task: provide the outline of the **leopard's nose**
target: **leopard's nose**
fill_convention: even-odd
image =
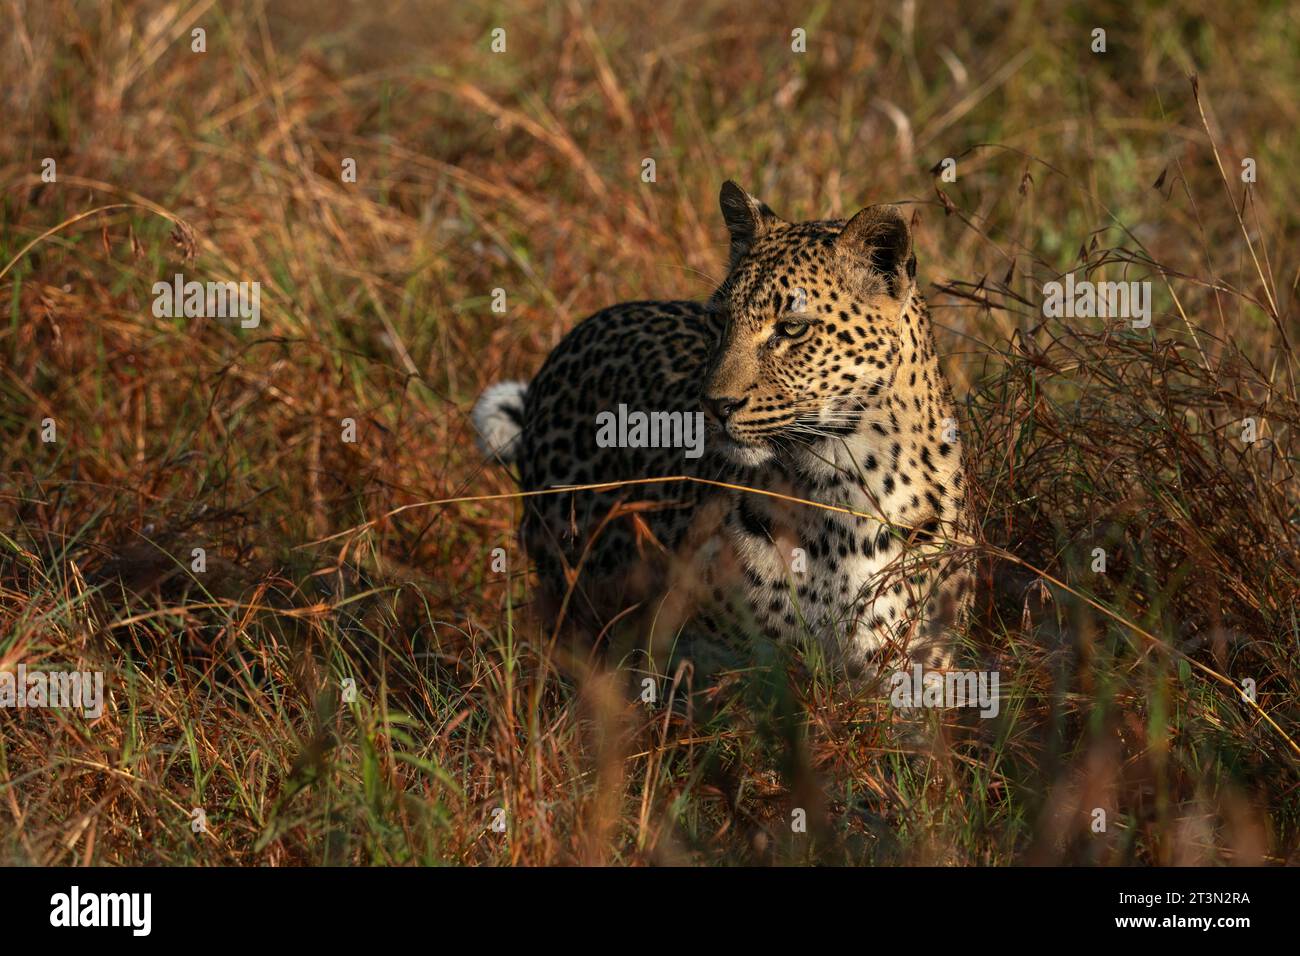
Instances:
[[[703,400],[703,404],[707,412],[721,424],[725,424],[729,417],[747,403],[748,398],[717,397],[710,397],[706,396]]]

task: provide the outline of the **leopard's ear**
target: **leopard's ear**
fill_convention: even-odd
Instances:
[[[731,238],[729,269],[734,268],[738,261],[749,251],[755,240],[767,233],[782,221],[766,204],[750,195],[733,181],[728,180],[721,188],[719,199],[720,207]]]
[[[916,266],[911,226],[898,207],[891,205],[865,207],[847,223],[836,241],[837,252],[880,275],[887,281],[892,295],[900,296],[915,278]]]

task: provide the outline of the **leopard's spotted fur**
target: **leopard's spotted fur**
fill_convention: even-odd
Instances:
[[[680,475],[768,491],[769,495],[698,483],[648,484],[528,498],[521,534],[553,609],[571,589],[568,616],[601,627],[634,602],[642,602],[662,629],[683,624],[713,632],[757,629],[777,640],[812,634],[854,669],[891,652],[935,666],[948,662],[947,632],[963,614],[972,593],[961,451],[949,388],[940,370],[925,304],[916,289],[910,227],[895,207],[869,207],[849,221],[785,222],[732,183],[725,184],[720,200],[732,239],[729,274],[708,302],[632,302],[603,309],[571,330],[528,385],[495,385],[474,410],[480,434],[500,459],[517,463],[524,490]],[[685,457],[681,448],[602,448],[597,445],[597,415],[621,404],[636,410],[709,414],[712,427],[702,458]]]

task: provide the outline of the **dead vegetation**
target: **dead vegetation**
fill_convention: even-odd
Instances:
[[[1295,265],[1300,224],[1289,195],[1300,102],[1295,10],[1072,8],[1064,16],[937,3],[815,9],[799,24],[773,8],[744,15],[722,4],[506,4],[499,16],[420,4],[19,3],[0,10],[0,434],[0,667],[103,669],[109,696],[102,718],[55,710],[0,711],[0,859],[10,862],[114,864],[511,863],[1146,863],[1295,861],[1300,760],[1300,517],[1296,482]],[[934,753],[913,754],[915,736],[883,700],[849,694],[800,654],[760,647],[743,668],[703,687],[688,668],[669,674],[658,707],[628,701],[619,676],[589,671],[534,620],[525,557],[515,552],[509,481],[476,461],[466,411],[484,383],[529,373],[578,317],[615,300],[706,295],[723,265],[725,238],[712,197],[732,176],[791,219],[840,214],[867,201],[909,202],[918,214],[920,267],[961,407],[987,558],[981,607],[966,659],[999,670],[1005,699],[994,721],[948,712]],[[1077,278],[1152,282],[1151,328],[1105,318],[1044,319],[1041,287],[1071,269]],[[154,316],[151,286],[179,272],[201,281],[260,281],[261,324]],[[1092,27],[1108,29],[1108,54],[1089,52]],[[808,53],[791,54],[793,28],[808,30]],[[495,26],[507,28],[507,53],[489,51]],[[206,53],[191,53],[192,28],[206,28]],[[1258,181],[1241,183],[1242,158],[1256,160]],[[506,549],[508,572],[492,572],[492,549]]]

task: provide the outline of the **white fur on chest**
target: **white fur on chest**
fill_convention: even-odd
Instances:
[[[907,591],[894,593],[901,544],[876,517],[857,517],[816,507],[751,495],[743,505],[750,513],[750,522],[741,519],[736,505],[728,529],[729,542],[746,570],[745,594],[754,618],[785,641],[811,634],[823,643],[857,658],[876,650],[905,618]],[[865,490],[843,488],[832,504],[864,514],[876,513]],[[770,531],[770,536],[753,533],[756,515]]]

